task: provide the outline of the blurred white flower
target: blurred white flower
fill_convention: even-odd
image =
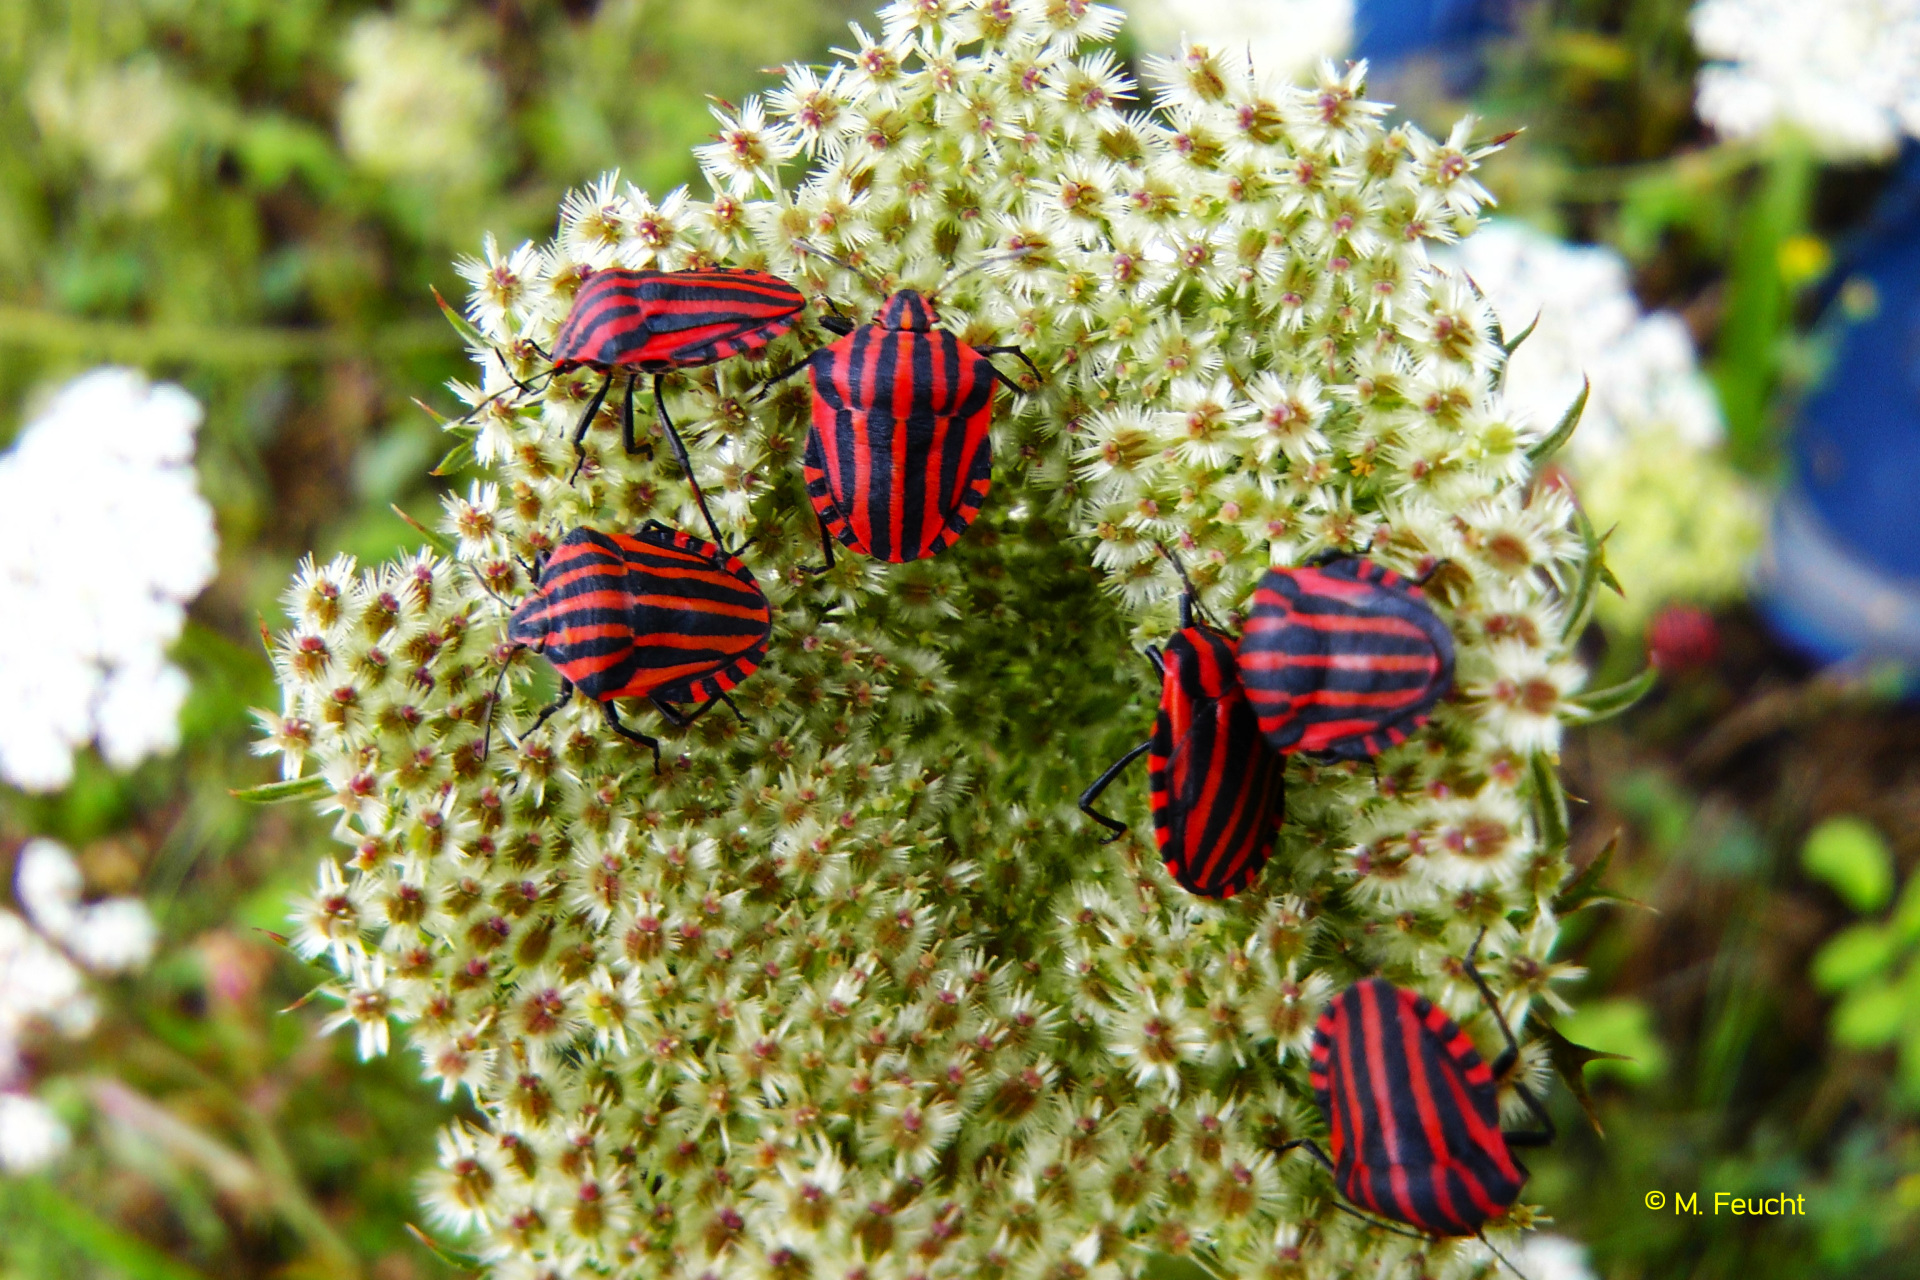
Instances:
[[[1759,494],[1718,453],[1723,432],[1713,391],[1698,368],[1691,337],[1678,317],[1668,312],[1644,313],[1634,295],[1625,261],[1612,249],[1568,244],[1520,225],[1495,220],[1450,254],[1487,297],[1509,341],[1539,319],[1506,366],[1505,399],[1510,417],[1538,435],[1551,431],[1589,380],[1590,397],[1570,445],[1558,457],[1600,532],[1618,526],[1608,545],[1609,561],[1628,593],[1625,600],[1607,591],[1598,600],[1604,618],[1634,628],[1668,599],[1711,603],[1739,592],[1748,556],[1757,548],[1762,517]]]
[[[164,658],[184,624],[184,607],[214,575],[216,542],[212,511],[197,490],[191,455],[201,406],[174,385],[152,385],[135,370],[108,367],[87,373],[61,389],[0,460],[0,618],[0,702],[9,712],[0,722],[0,778],[29,790],[57,790],[71,779],[73,749],[95,740],[109,763],[123,769],[178,745],[177,715],[187,692],[187,678]],[[84,457],[89,472],[84,486],[73,483],[76,461]]]
[[[1825,153],[1835,156],[1882,156],[1893,150],[1903,133],[1920,136],[1920,0],[1700,0],[1689,21],[1699,51],[1712,62],[1700,72],[1697,103],[1700,116],[1729,138],[1751,137],[1781,126],[1798,127]]]
[[[1353,0],[1133,0],[1129,7],[1148,45],[1158,49],[1177,49],[1183,36],[1192,43],[1220,52],[1247,50],[1262,73],[1288,78],[1316,65],[1321,58],[1340,55],[1350,46],[1353,30]]]
[[[485,65],[446,32],[372,14],[355,23],[345,40],[344,53],[348,82],[339,105],[339,129],[344,150],[362,166],[380,177],[468,186],[483,177],[495,149],[494,124],[499,111],[499,90]]]
[[[166,197],[168,187],[156,161],[181,123],[184,113],[180,94],[171,77],[156,62],[138,61],[124,65],[102,68],[76,82],[66,67],[50,63],[33,76],[26,98],[35,123],[47,138],[65,143],[83,156],[95,174],[120,191],[134,211],[156,212]]]
[[[1517,1251],[1508,1256],[1514,1265],[1532,1280],[1594,1280],[1594,1273],[1589,1266],[1586,1248],[1572,1239],[1552,1233],[1538,1232],[1528,1234]]]
[[[0,1171],[15,1175],[31,1173],[42,1169],[66,1149],[70,1141],[70,1134],[48,1106],[34,1097],[0,1091]]]
[[[88,905],[79,901],[84,880],[70,853],[53,840],[41,839],[30,842],[21,852],[16,873],[16,895],[35,925],[92,970],[101,973],[124,973],[143,967],[151,958],[156,942],[156,927],[144,902],[133,898],[116,898]]]

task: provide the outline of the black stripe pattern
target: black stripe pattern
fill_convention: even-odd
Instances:
[[[509,639],[544,655],[578,689],[598,701],[649,696],[664,702],[705,701],[732,688],[763,661],[771,628],[770,606],[749,569],[708,541],[653,521],[632,536],[579,527],[568,532],[542,566],[537,590],[515,609],[508,626]]]
[[[1229,898],[1254,883],[1267,861],[1284,816],[1284,760],[1263,738],[1236,674],[1234,639],[1204,626],[1190,626],[1174,634],[1165,647],[1161,701],[1149,750],[1150,797],[1157,844],[1169,874],[1188,891],[1211,898]]]
[[[1268,741],[1281,752],[1310,752],[1337,759],[1370,759],[1406,738],[1425,723],[1434,705],[1452,690],[1455,648],[1451,633],[1414,585],[1385,567],[1362,557],[1344,557],[1318,567],[1270,569],[1259,582],[1240,648],[1240,675]]]
[[[592,272],[582,283],[553,346],[554,369],[560,372],[582,367],[655,373],[710,364],[736,355],[756,352],[793,327],[805,306],[805,298],[794,285],[762,271],[728,268],[670,271],[609,268]]]
[[[1471,1042],[1443,1012],[1417,994],[1372,977],[1354,984],[1334,999],[1315,1028],[1309,1080],[1327,1129],[1335,1182],[1346,1199],[1378,1215],[1443,1237],[1472,1235],[1516,1200],[1528,1174],[1511,1153],[1499,1125],[1497,1096],[1491,1072]]]
[[[805,447],[804,470],[810,499],[827,530],[848,549],[898,564],[936,554],[959,538],[985,502],[991,479],[990,424],[995,378],[987,358],[936,325],[932,306],[918,292],[903,290],[889,297],[877,318],[809,357],[813,420]]]

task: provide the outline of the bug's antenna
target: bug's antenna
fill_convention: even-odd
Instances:
[[[953,271],[927,295],[930,303],[936,301],[947,288],[968,276],[990,266],[1027,257],[1037,251],[1037,246],[1025,246],[982,258],[963,268],[957,268]]]
[[[1474,1232],[1480,1241],[1493,1255],[1496,1259],[1521,1280],[1528,1280],[1527,1276],[1522,1272],[1492,1244],[1485,1234],[1484,1227]]]
[[[1197,612],[1204,622],[1211,626],[1212,622],[1201,605],[1199,593],[1187,573],[1183,564],[1163,542],[1156,540],[1154,545],[1175,570],[1183,585],[1185,593],[1182,605],[1182,626],[1188,625],[1190,612]]]
[[[827,251],[805,237],[796,237],[792,242],[794,246],[805,253],[833,264],[852,274],[859,276],[880,292],[886,292],[884,283],[870,272],[837,255]]]

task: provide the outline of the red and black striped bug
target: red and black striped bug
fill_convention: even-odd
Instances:
[[[1282,753],[1310,752],[1336,759],[1368,759],[1403,741],[1427,719],[1432,707],[1452,689],[1455,650],[1450,630],[1425,601],[1419,585],[1365,557],[1337,553],[1305,567],[1269,569],[1258,583],[1239,651],[1240,678],[1267,740]]]
[[[584,462],[584,437],[619,373],[627,375],[622,427],[622,443],[628,453],[637,453],[633,406],[637,377],[652,373],[656,413],[681,466],[691,478],[690,462],[666,411],[662,375],[672,371],[709,365],[739,355],[753,355],[796,325],[807,304],[804,295],[789,282],[762,271],[739,268],[707,268],[680,270],[605,268],[586,275],[554,342],[552,372],[560,375],[582,367],[605,374],[572,435],[578,455],[574,475]],[[823,327],[841,334],[851,329],[850,323],[832,316],[821,321]]]
[[[568,532],[538,567],[536,591],[514,608],[508,626],[508,641],[546,656],[563,677],[559,695],[526,732],[534,731],[565,704],[576,690],[600,702],[609,726],[626,738],[652,750],[658,767],[660,743],[622,723],[613,703],[622,698],[647,698],[670,724],[683,728],[721,700],[735,707],[727,693],[763,661],[771,628],[770,604],[752,574],[736,557],[717,545],[655,521],[630,536],[580,526]],[[700,702],[694,712],[683,714],[672,704]]]
[[[854,551],[896,564],[934,555],[958,540],[980,509],[991,486],[991,405],[997,383],[1023,395],[1023,389],[992,364],[989,355],[1013,354],[1040,375],[1022,351],[1012,346],[972,347],[938,326],[933,296],[902,288],[887,297],[877,316],[771,380],[767,387],[804,369],[810,373],[812,422],[803,456],[807,490],[823,532],[825,567],[833,565],[833,538]],[[803,245],[804,249],[854,272],[852,265]]]
[[[1093,809],[1094,801],[1134,759],[1149,754],[1150,803],[1158,847],[1168,873],[1189,892],[1212,898],[1230,898],[1256,881],[1267,860],[1284,817],[1284,759],[1265,742],[1236,674],[1236,640],[1195,619],[1191,585],[1181,600],[1181,627],[1166,643],[1164,654],[1150,646],[1145,653],[1163,682],[1153,735],[1114,764],[1080,796],[1080,810],[1112,831],[1108,843],[1126,832],[1126,825]]]
[[[1341,1194],[1353,1205],[1435,1236],[1473,1236],[1515,1201],[1529,1174],[1510,1149],[1551,1143],[1555,1128],[1543,1104],[1525,1085],[1515,1081],[1513,1089],[1540,1124],[1539,1130],[1502,1131],[1496,1085],[1518,1061],[1519,1046],[1473,961],[1481,941],[1477,938],[1464,965],[1503,1034],[1507,1047],[1489,1068],[1471,1041],[1445,1013],[1418,994],[1373,977],[1354,984],[1334,999],[1315,1027],[1309,1081],[1327,1130],[1330,1154],[1309,1138],[1287,1142],[1280,1150],[1304,1147],[1330,1171]]]

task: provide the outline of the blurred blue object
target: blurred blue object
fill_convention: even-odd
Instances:
[[[1358,0],[1354,14],[1354,59],[1364,58],[1383,70],[1416,55],[1436,55],[1446,62],[1464,62],[1467,66],[1449,69],[1478,73],[1477,42],[1512,29],[1517,0]]]
[[[1762,607],[1785,639],[1821,660],[1892,659],[1920,669],[1920,147],[1909,145],[1868,226],[1846,248],[1826,290],[1827,323],[1839,329],[1831,369],[1802,407],[1791,441],[1793,481],[1776,514],[1770,550],[1761,572]]]

